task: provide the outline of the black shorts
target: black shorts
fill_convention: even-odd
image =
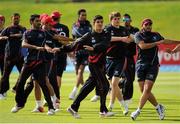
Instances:
[[[88,55],[87,51],[82,50],[75,53],[75,63],[73,63],[77,66],[84,65],[88,65]]]
[[[112,59],[107,58],[106,61],[106,72],[108,76],[108,79],[112,79],[113,75],[115,77],[122,77],[122,76],[127,64],[126,59],[127,58],[117,59],[112,58],[114,59],[110,58]]]
[[[63,73],[66,69],[67,61],[67,54],[66,56],[64,55],[60,56],[58,56],[56,61],[57,69],[57,75],[61,77],[62,77]]]
[[[149,80],[155,82],[156,79],[159,71],[159,65],[154,65],[141,63],[137,62],[136,65],[136,69],[138,81],[142,81]]]

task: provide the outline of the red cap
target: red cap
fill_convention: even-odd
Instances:
[[[149,24],[147,23],[152,24],[153,24],[152,20],[148,18],[147,18],[143,20],[141,25],[143,26],[145,24]]]
[[[48,16],[48,14],[44,13],[40,15],[40,20],[44,19],[43,18]]]
[[[2,15],[0,15],[0,19],[1,21],[5,21],[5,17]]]
[[[42,18],[41,22],[44,23],[48,23],[52,25],[56,24],[55,23],[50,16],[46,16]]]
[[[57,11],[53,11],[51,15],[52,18],[60,18],[62,14],[61,13]]]

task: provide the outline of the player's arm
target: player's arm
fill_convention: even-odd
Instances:
[[[122,42],[129,43],[134,41],[133,35],[129,35],[129,36],[122,37],[112,36],[111,38],[111,42]]]
[[[8,39],[8,37],[6,36],[0,36],[0,42]]]
[[[161,43],[166,44],[180,44],[180,41],[176,40],[165,39],[161,41],[163,42]]]
[[[50,47],[46,44],[45,43],[45,47],[44,47],[47,52],[52,53],[52,48]]]
[[[20,33],[16,33],[18,34],[11,34],[10,37],[22,37],[24,35]]]
[[[29,44],[27,40],[25,38],[22,42],[22,47],[24,48],[35,49],[40,51],[44,51],[46,49],[43,47],[37,47],[39,46]]]
[[[179,44],[172,50],[168,48],[164,51],[168,52],[169,54],[173,54],[179,51],[180,51],[180,44]]]
[[[136,44],[142,49],[149,49],[154,47],[162,43],[162,41],[159,41],[151,43],[146,43],[142,40],[138,42],[140,43]]]
[[[70,41],[74,41],[74,39],[70,38],[60,35],[54,35],[53,38],[54,39],[63,44],[64,45],[71,43],[70,42]]]

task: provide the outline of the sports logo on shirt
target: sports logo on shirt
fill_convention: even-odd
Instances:
[[[38,36],[38,38],[43,38],[43,34],[40,33]]]
[[[96,39],[95,41],[94,37],[92,37],[92,41],[90,42],[95,43],[96,43]]]
[[[113,30],[111,30],[111,34],[113,37],[114,33]]]

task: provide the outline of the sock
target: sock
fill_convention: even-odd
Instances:
[[[120,105],[124,107],[125,105],[125,104],[124,100],[120,100],[119,103]]]
[[[159,103],[157,106],[154,107],[157,109],[159,108]]]
[[[40,100],[36,100],[36,107],[42,107],[43,105],[42,106],[42,101]]]
[[[78,88],[76,86],[74,87],[72,92],[77,92]]]
[[[114,103],[110,103],[109,106],[109,108],[114,108]]]
[[[141,112],[141,109],[138,107],[136,111]]]
[[[56,100],[57,98],[55,94],[52,96],[51,95],[51,99],[53,103],[56,103]]]

